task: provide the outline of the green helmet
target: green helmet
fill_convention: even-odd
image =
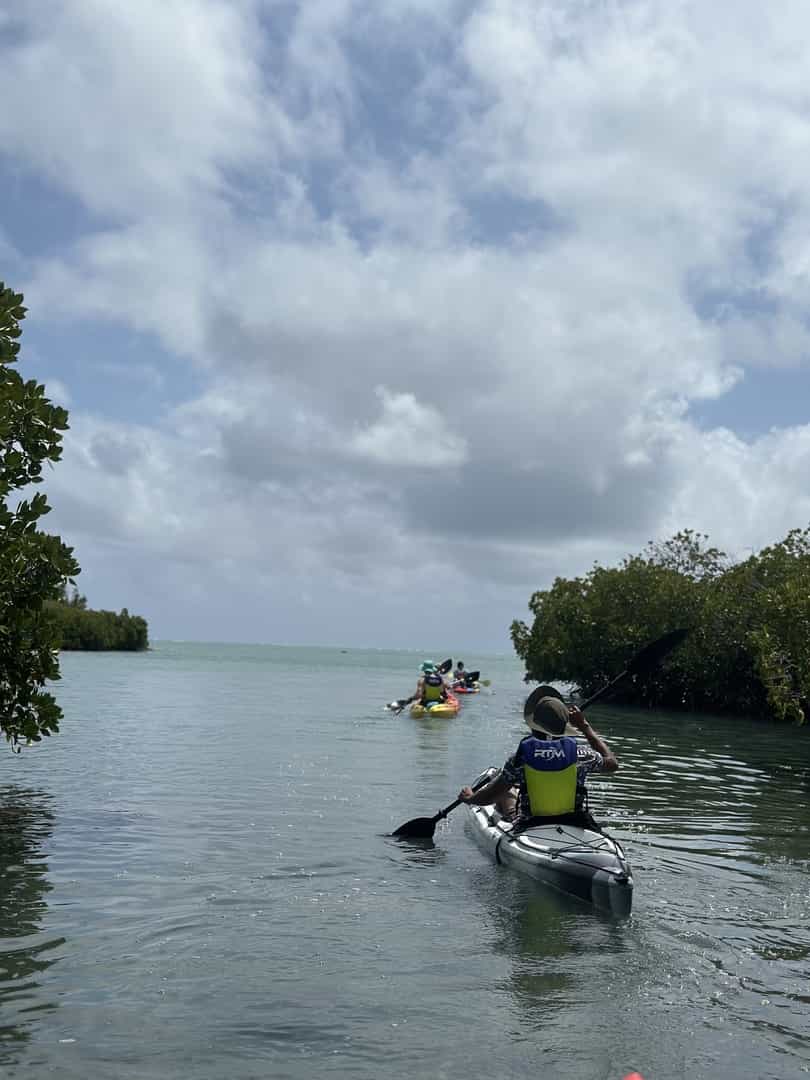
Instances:
[[[421,664],[420,669],[423,674],[431,673],[435,671],[435,664],[431,662],[426,661]]]

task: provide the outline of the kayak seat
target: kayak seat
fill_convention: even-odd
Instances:
[[[603,833],[602,827],[587,810],[579,810],[570,813],[555,815],[530,817],[514,823],[512,831],[514,835],[518,835],[530,828],[549,825],[571,825],[592,830],[599,833]]]

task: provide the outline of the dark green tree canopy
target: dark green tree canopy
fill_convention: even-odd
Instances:
[[[88,609],[86,598],[74,589],[71,595],[66,588],[63,595],[59,600],[46,601],[47,610],[57,624],[60,647],[65,650],[99,651],[104,650],[142,650],[148,648],[148,627],[145,619],[136,615],[130,615],[125,607],[120,613],[109,611]]]
[[[802,722],[810,712],[810,529],[794,529],[782,541],[735,565],[722,551],[708,545],[708,536],[687,529],[664,542],[651,542],[641,554],[626,557],[618,567],[606,568],[596,565],[583,578],[556,579],[549,589],[535,592],[530,600],[531,624],[516,620],[510,629],[514,647],[526,666],[527,680],[563,680],[578,685],[588,695],[622,669],[635,650],[674,627],[693,627],[688,639],[658,671],[644,681],[627,685],[617,699],[626,703],[731,712]]]
[[[57,731],[61,713],[51,694],[43,689],[47,681],[59,679],[57,627],[45,609],[45,602],[59,595],[66,582],[81,571],[71,550],[60,538],[39,530],[39,520],[50,511],[45,494],[38,492],[15,503],[12,496],[42,482],[43,465],[60,460],[62,448],[62,432],[68,428],[68,413],[45,397],[45,387],[34,380],[25,381],[14,367],[19,355],[20,324],[24,317],[23,297],[0,283],[0,730],[13,745],[36,740]]]

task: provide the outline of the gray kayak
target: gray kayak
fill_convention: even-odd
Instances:
[[[467,804],[467,808],[472,820],[476,843],[500,864],[507,865],[558,891],[575,897],[620,917],[629,915],[632,907],[633,883],[631,870],[622,846],[616,840],[600,832],[574,825],[553,823],[531,827],[516,835],[512,835],[512,824],[503,819],[493,806],[479,807]]]

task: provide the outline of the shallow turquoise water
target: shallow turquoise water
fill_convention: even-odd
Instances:
[[[420,657],[415,654],[242,646],[162,644],[146,655],[65,654],[58,694],[66,713],[60,736],[19,756],[0,757],[0,1061],[7,1076],[68,1078],[445,1077],[484,1070],[514,1077],[617,1078],[636,1068],[648,1079],[806,1077],[810,1068],[810,739],[804,734],[709,718],[603,710],[594,715],[623,763],[618,776],[592,784],[594,808],[625,844],[637,878],[633,918],[618,923],[490,865],[472,841],[462,808],[450,816],[431,849],[399,844],[385,834],[409,817],[435,812],[484,766],[501,763],[520,738],[521,671],[513,659],[462,657],[493,680],[491,691],[468,699],[455,720],[393,718],[381,705],[411,691]]]

